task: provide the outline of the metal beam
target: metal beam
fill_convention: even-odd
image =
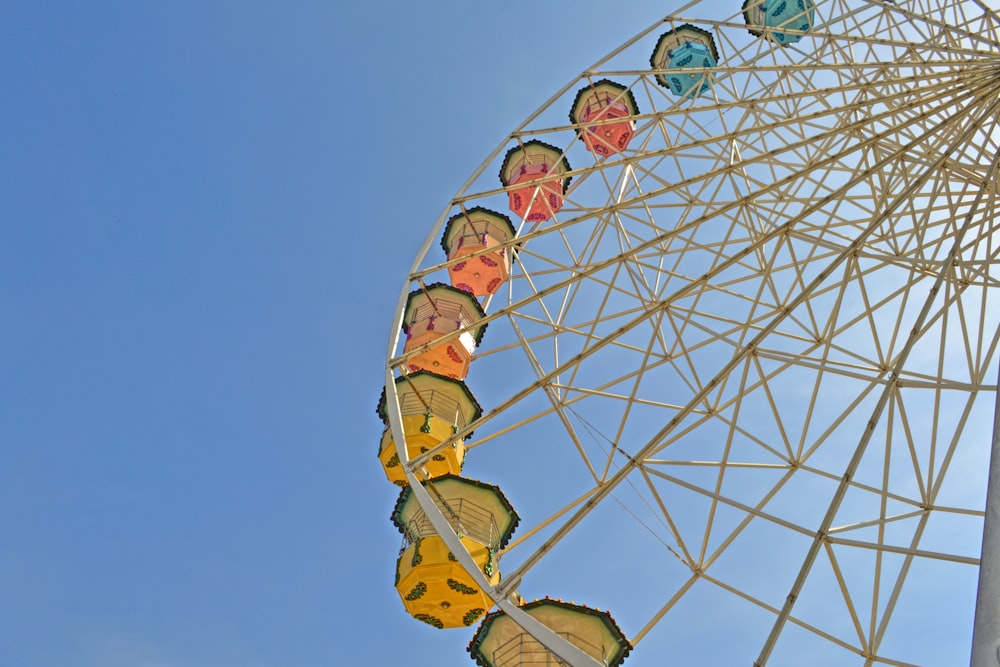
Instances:
[[[1000,380],[999,378],[993,429],[983,537],[970,667],[1000,667]]]

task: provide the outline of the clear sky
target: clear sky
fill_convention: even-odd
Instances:
[[[403,278],[428,228],[468,174],[520,120],[575,74],[663,12],[657,3],[537,2],[190,2],[14,2],[0,7],[0,313],[0,665],[7,667],[249,667],[285,665],[470,665],[463,633],[436,632],[405,615],[391,582],[400,536],[387,520],[395,498],[374,457],[381,426],[373,411],[381,386],[388,327]]]
[[[375,458],[382,425],[374,410],[382,385],[389,326],[407,270],[432,224],[467,177],[521,120],[583,69],[673,7],[657,2],[509,2],[150,1],[36,2],[12,0],[0,7],[0,327],[0,667],[192,667],[363,666],[456,667],[474,665],[464,650],[471,631],[437,631],[407,616],[392,584],[400,536],[388,520],[396,497]],[[667,664],[659,653],[625,665]]]

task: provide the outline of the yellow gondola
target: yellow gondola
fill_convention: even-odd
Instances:
[[[416,618],[438,628],[469,627],[492,607],[493,601],[461,565],[435,530],[408,487],[401,492],[391,518],[404,537],[404,545],[397,563],[396,588],[408,612]],[[499,584],[500,576],[496,555],[507,543],[520,519],[498,487],[451,474],[423,483],[436,504],[491,585]]]
[[[402,415],[402,423],[409,458],[413,459],[443,443],[482,414],[482,409],[464,382],[425,371],[419,371],[395,379],[396,390]],[[416,474],[424,479],[460,472],[465,456],[464,439],[458,439],[430,457]],[[376,410],[386,426],[380,443],[379,458],[389,480],[398,485],[406,485],[406,479],[402,469],[388,420],[384,391]]]
[[[608,612],[547,598],[522,604],[522,610],[602,664],[612,667],[620,665],[633,647]],[[518,626],[506,613],[499,611],[486,616],[467,648],[479,667],[518,667],[522,665],[563,665],[560,661],[531,635]]]

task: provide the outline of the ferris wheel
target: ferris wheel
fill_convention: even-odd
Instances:
[[[1000,221],[1000,16],[983,2],[906,0],[692,1],[626,42],[553,96],[500,144],[450,202],[419,252],[398,301],[379,412],[386,426],[378,451],[388,478],[401,489],[392,519],[404,536],[395,578],[402,603],[415,618],[438,628],[469,627],[471,658],[482,666],[635,664],[874,665],[958,665],[968,660],[980,552],[1000,334]]]

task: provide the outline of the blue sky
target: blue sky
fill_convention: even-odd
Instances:
[[[406,616],[390,583],[400,537],[387,520],[396,494],[384,483],[375,454],[381,426],[373,411],[380,389],[389,322],[407,267],[449,197],[509,130],[560,85],[663,11],[650,1],[611,11],[600,3],[303,2],[12,2],[0,9],[0,122],[0,310],[0,594],[0,664],[10,666],[172,667],[302,665],[466,665],[465,636],[434,631]]]
[[[391,583],[400,537],[388,519],[397,494],[384,478],[375,455],[382,426],[374,410],[381,389],[389,327],[404,278],[425,237],[453,194],[514,126],[587,66],[672,8],[646,0],[619,7],[591,0],[570,3],[366,2],[15,2],[0,8],[0,313],[0,656],[3,667],[242,667],[356,665],[460,666],[473,664],[464,650],[471,631],[435,631],[407,616]],[[740,628],[740,607],[721,594],[710,593],[708,618],[723,618]],[[595,604],[626,574],[641,580],[643,572],[618,572],[588,584]],[[505,487],[513,500],[550,470],[524,470]],[[625,664],[660,664],[664,648],[654,640]]]

